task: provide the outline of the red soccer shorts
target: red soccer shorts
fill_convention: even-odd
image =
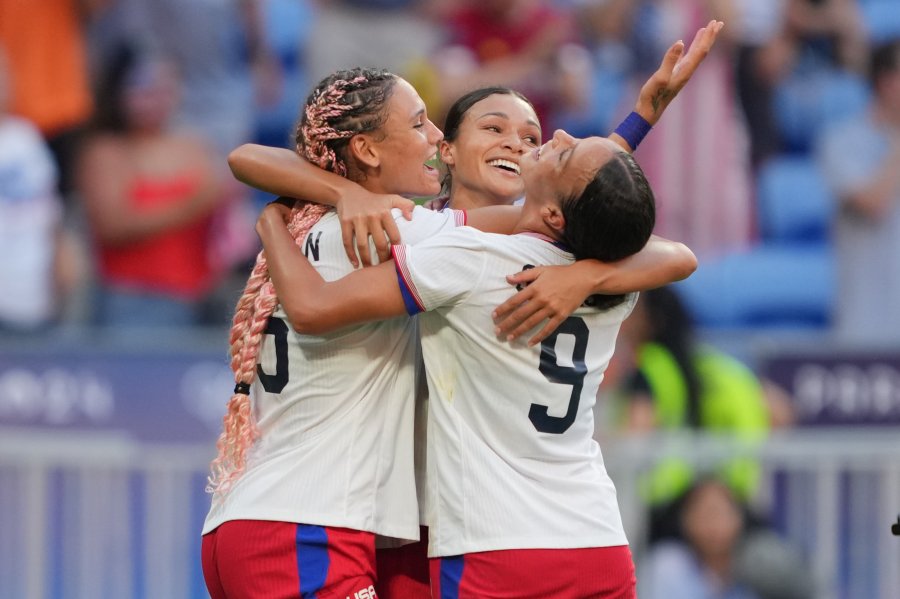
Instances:
[[[567,549],[520,549],[482,552],[430,559],[433,599],[496,599],[512,597],[525,599],[636,599],[636,581],[633,560],[628,546]]]
[[[429,562],[427,554],[428,527],[421,527],[420,534],[420,541],[397,548],[383,549],[376,549],[377,579],[376,587],[379,599],[431,599],[429,576]]]
[[[213,599],[376,599],[374,534],[341,528],[268,521],[237,520],[224,523],[202,538],[202,567],[208,591]]]

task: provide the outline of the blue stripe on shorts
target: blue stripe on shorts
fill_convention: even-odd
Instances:
[[[458,599],[459,595],[459,589],[464,567],[464,556],[442,557],[440,563],[440,595],[441,599]]]
[[[300,582],[300,593],[302,597],[309,599],[315,599],[315,593],[324,587],[329,569],[328,540],[325,528],[321,526],[298,524],[296,536],[298,569]]]

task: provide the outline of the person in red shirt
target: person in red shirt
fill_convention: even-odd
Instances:
[[[222,206],[224,173],[216,173],[214,153],[198,139],[167,128],[178,100],[178,82],[172,65],[161,58],[143,55],[128,46],[115,53],[102,79],[97,118],[79,163],[78,182],[96,252],[99,282],[98,323],[106,325],[184,326],[198,323],[198,312],[217,275],[208,248],[212,212]]]

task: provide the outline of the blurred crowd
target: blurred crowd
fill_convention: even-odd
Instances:
[[[558,127],[579,136],[606,135],[629,112],[639,84],[656,68],[666,48],[715,17],[727,23],[716,47],[636,153],[657,195],[657,234],[689,244],[701,260],[700,271],[684,284],[644,295],[625,327],[610,375],[615,426],[639,435],[654,429],[724,431],[753,443],[792,419],[784,394],[731,357],[698,342],[692,327],[802,326],[828,332],[841,341],[871,347],[900,342],[900,9],[896,0],[0,0],[0,286],[0,333],[23,335],[69,325],[118,329],[129,327],[226,327],[258,247],[253,225],[265,195],[234,183],[225,156],[244,141],[289,147],[298,110],[312,84],[338,68],[366,65],[391,69],[415,84],[439,127],[449,104],[467,90],[488,84],[514,87],[534,101],[546,139]],[[735,459],[713,473],[696,473],[674,460],[663,462],[642,482],[659,549],[648,558],[646,596],[672,596],[671,577],[694,581],[684,597],[774,598],[812,596],[804,576],[783,576],[786,590],[766,590],[765,582],[741,577],[759,556],[784,556],[781,564],[795,564],[790,548],[777,545],[747,510],[760,474],[753,461]],[[698,503],[723,518],[696,517]]]
[[[717,47],[636,154],[658,195],[658,234],[688,243],[704,266],[681,291],[701,325],[798,324],[832,331],[844,340],[888,344],[900,334],[900,266],[883,257],[898,255],[900,220],[897,159],[900,118],[897,47],[889,44],[900,35],[900,20],[891,0],[48,0],[1,0],[0,7],[0,203],[2,235],[0,328],[16,331],[41,330],[58,325],[225,326],[242,278],[258,246],[251,226],[264,196],[233,183],[223,158],[243,141],[288,146],[298,107],[312,84],[334,69],[366,63],[399,72],[419,89],[435,122],[441,124],[445,107],[463,92],[479,85],[503,84],[523,91],[537,107],[546,135],[560,126],[577,135],[606,134],[628,111],[636,90],[671,42],[688,36],[712,17],[727,22]]]

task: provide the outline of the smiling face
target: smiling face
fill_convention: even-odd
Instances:
[[[428,118],[424,102],[412,86],[403,79],[397,79],[387,106],[387,119],[378,131],[368,134],[373,150],[377,154],[378,166],[373,175],[359,183],[375,192],[420,196],[436,195],[440,190],[439,174],[436,168],[425,163],[435,159],[438,144],[444,135]]]
[[[521,163],[527,196],[542,200],[560,200],[578,196],[592,179],[597,171],[613,157],[615,152],[622,152],[621,148],[607,138],[593,137],[581,139],[575,138],[561,130],[557,130],[550,141],[523,157]]]
[[[541,131],[536,114],[527,102],[512,94],[498,93],[486,97],[472,105],[463,115],[453,140],[441,142],[440,155],[452,178],[451,199],[455,207],[465,209],[485,205],[510,204],[523,195],[524,184],[521,174],[520,164],[522,156],[538,147],[541,141]]]

